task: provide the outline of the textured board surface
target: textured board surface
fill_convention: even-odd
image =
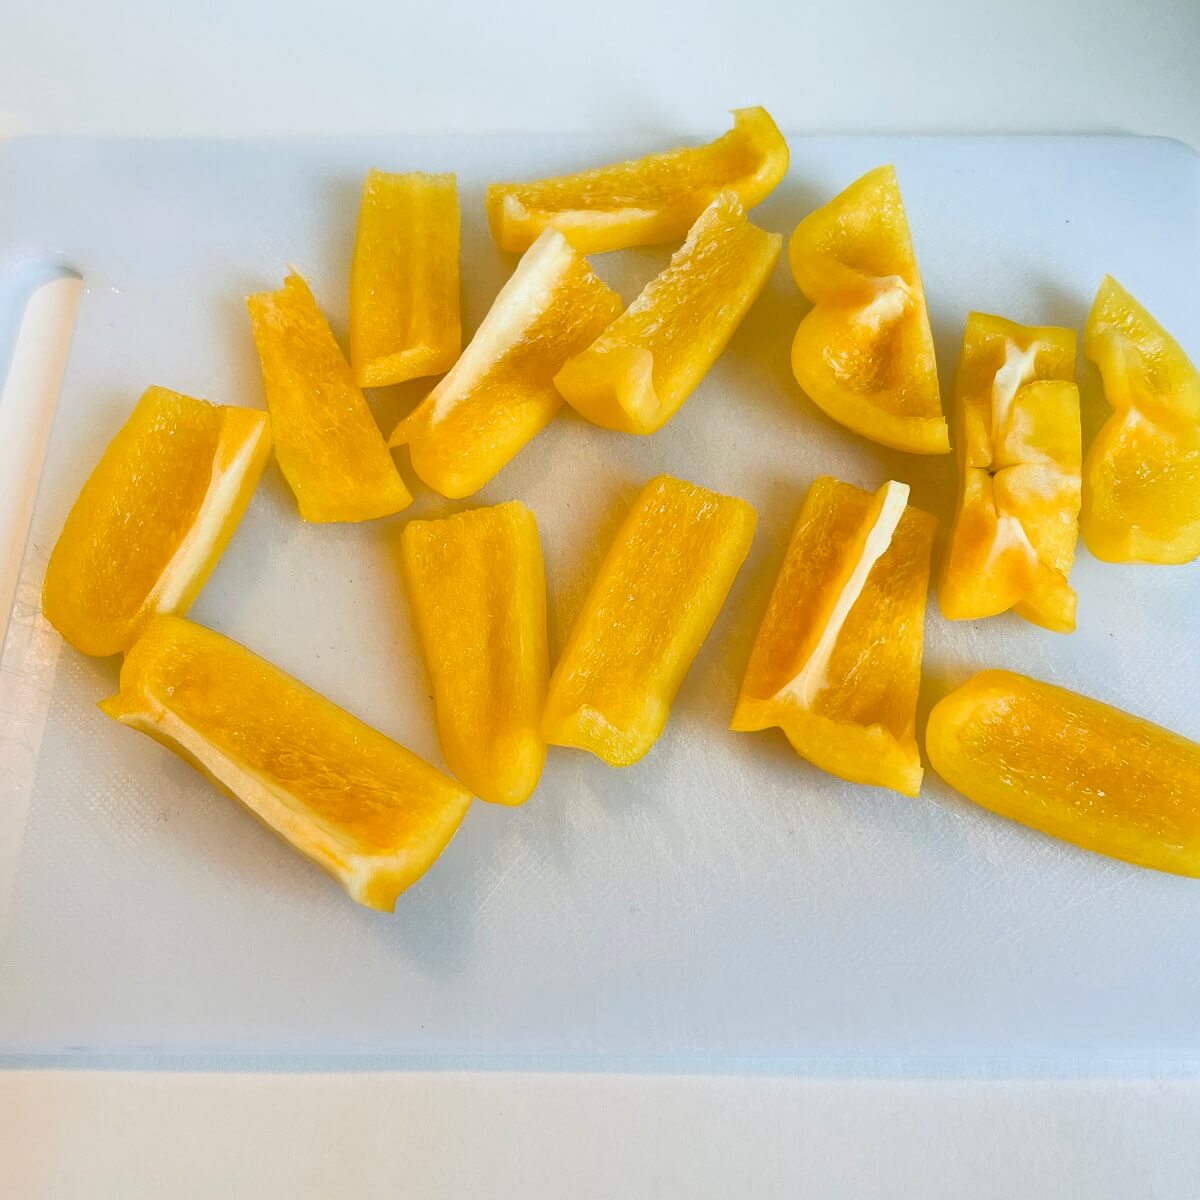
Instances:
[[[955,489],[953,459],[919,460],[854,439],[797,393],[787,349],[805,305],[782,265],[724,357],[673,424],[649,440],[604,433],[565,413],[470,504],[521,497],[539,516],[550,578],[552,655],[558,650],[610,534],[641,480],[665,470],[749,499],[761,513],[756,545],[680,695],[667,734],[642,765],[616,772],[580,753],[554,751],[535,799],[516,812],[476,804],[440,863],[387,916],[362,909],[159,746],[104,719],[94,702],[115,689],[116,661],[88,661],[62,645],[37,612],[44,561],[81,480],[149,382],[219,401],[261,405],[261,385],[242,298],[299,266],[341,333],[360,176],[367,168],[457,170],[463,195],[465,327],[476,326],[513,262],[493,248],[481,211],[486,181],[550,173],[656,147],[633,139],[386,139],[335,142],[225,143],[15,142],[0,152],[0,272],[16,273],[51,256],[75,265],[87,285],[0,666],[0,1053],[330,1054],[1200,1056],[1200,883],[1137,870],[1053,842],[967,805],[929,774],[919,800],[841,783],[796,760],[780,734],[734,735],[725,729],[753,635],[806,485],[823,472],[872,488],[891,476],[911,483],[916,504],[948,519]],[[1191,266],[1200,250],[1200,166],[1180,145],[1140,139],[795,139],[790,176],[754,218],[781,231],[871,165],[897,163],[926,281],[944,385],[950,381],[967,310],[1080,327],[1101,274],[1113,272],[1198,355],[1200,304]],[[272,466],[238,534],[193,611],[438,763],[431,708],[396,567],[396,536],[405,518],[459,509],[422,489],[406,514],[362,527],[306,526]],[[1198,738],[1200,570],[1104,567],[1082,551],[1073,579],[1080,594],[1080,632],[1057,637],[1009,617],[950,626],[930,609],[921,712],[978,666],[1007,666],[1086,691]],[[599,258],[599,270],[629,299],[667,255],[658,249]],[[424,393],[420,381],[372,397],[385,428]],[[1103,415],[1091,369],[1082,372],[1086,438]]]

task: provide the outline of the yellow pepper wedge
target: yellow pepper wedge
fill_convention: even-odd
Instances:
[[[524,505],[515,501],[435,520],[409,521],[401,535],[402,571],[434,694],[440,743],[450,769],[475,795],[488,802],[521,805],[534,792],[543,771],[547,750],[540,728],[548,675],[545,572],[535,515]]]
[[[757,516],[750,504],[668,476],[659,476],[643,487],[615,538],[588,593],[550,681],[542,730],[548,743],[588,750],[613,766],[628,766],[642,759],[665,729],[672,701],[715,620],[752,542]]]
[[[923,647],[924,618],[935,518],[907,505],[908,485],[890,481],[875,495],[829,477],[820,477],[808,492],[754,645],[731,724],[733,730],[747,733],[779,726],[798,754],[827,772],[852,782],[889,787],[908,795],[918,794],[923,773],[914,734]]]
[[[581,252],[590,254],[680,239],[714,197],[725,188],[734,191],[747,210],[765,198],[786,174],[789,158],[787,143],[765,108],[734,109],[734,129],[712,143],[659,153],[566,176],[525,183],[497,183],[487,189],[487,211],[495,242],[504,251],[523,252],[551,224],[564,232]]]
[[[993,616],[1011,608],[1024,618],[1059,633],[1075,629],[1076,597],[1068,582],[1077,543],[1081,485],[1081,446],[1079,392],[1074,382],[1075,332],[1056,327],[1027,327],[990,315],[973,313],[968,316],[956,385],[957,443],[961,474],[959,502],[939,585],[940,610],[947,619],[973,619]]]
[[[370,908],[392,910],[399,894],[424,873],[446,846],[470,805],[471,794],[429,764],[234,641],[180,618],[162,615],[151,620],[123,662],[119,693],[99,705],[109,717],[147,734],[174,751],[296,849],[335,878],[355,901]]]
[[[802,390],[829,416],[864,437],[893,448],[922,455],[949,451],[948,429],[941,406],[934,349],[925,296],[895,169],[889,165],[874,169],[799,223],[789,244],[789,262],[797,284],[815,306],[800,323],[792,347],[792,371]]]
[[[457,363],[413,412],[395,427],[390,445],[409,445],[413,468],[422,481],[445,497],[463,498],[483,487],[556,415],[563,401],[552,380],[567,358],[587,346],[621,312],[621,299],[593,273],[587,262],[559,232],[548,229],[523,257]]]
[[[1200,745],[1150,722],[1074,692],[1007,671],[987,669],[944,698],[932,709],[925,741],[932,766],[949,785],[980,806],[1080,847],[1142,866],[1184,875],[1200,876]]]
[[[274,430],[276,454],[281,469],[295,496],[302,519],[312,522],[346,522],[367,520],[399,512],[413,500],[400,476],[349,365],[305,280],[291,273],[279,291],[249,296],[247,301]]]
[[[455,175],[390,174],[372,168],[364,182],[351,270],[349,307],[351,359],[359,387],[382,387],[449,370],[462,350],[460,307],[460,214]]]
[[[735,193],[724,190],[702,213],[666,269],[647,284],[637,299],[588,349],[568,360],[553,380],[560,392],[578,413],[599,426],[626,432],[649,435],[664,426],[684,403],[722,352],[761,291],[781,251],[782,235],[768,233],[750,224]]]
[[[1098,292],[1085,328],[1084,351],[1099,368],[1107,400],[1114,410],[1091,444],[1084,462],[1081,531],[1088,547],[1098,559],[1120,563],[1183,564],[1200,556],[1200,373],[1177,343],[1138,301],[1111,277],[1106,277]]]
[[[246,510],[271,450],[270,422],[265,412],[211,404],[154,386],[147,390],[84,484],[51,555],[43,587],[43,614],[71,645],[85,654],[105,656],[127,650],[145,622],[155,613],[185,613],[205,583]]]

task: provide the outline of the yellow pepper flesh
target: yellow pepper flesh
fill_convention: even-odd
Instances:
[[[567,362],[555,377],[555,385],[568,402],[589,421],[607,428],[639,434],[654,433],[673,417],[715,362],[760,293],[781,251],[782,236],[763,232],[748,221],[735,193],[725,190],[702,213],[666,269],[647,284],[635,302],[584,351]]]
[[[1200,877],[1200,744],[1091,698],[1011,672],[988,669],[939,701],[930,715],[925,742],[932,766],[950,786],[984,808],[1090,850],[1146,867]]]
[[[248,809],[284,840],[334,877],[358,903],[374,908],[392,910],[400,892],[422,875],[447,845],[470,804],[470,794],[426,762],[235,642],[180,617],[154,617],[123,661],[119,693],[100,704],[108,716],[151,736],[174,751]]]
[[[550,680],[542,732],[550,744],[587,749],[615,767],[633,764],[649,751],[665,728],[672,702],[720,610],[752,540],[757,517],[750,504],[666,475],[646,483],[616,536],[596,576]]]
[[[825,771],[853,782],[885,786],[910,795],[918,794],[923,771],[915,739],[915,717],[923,648],[924,616],[935,518],[906,505],[908,487],[891,481],[875,495],[826,476],[815,481],[805,499],[753,649],[730,728],[746,733],[779,726],[797,753]]]
[[[1200,374],[1181,348],[1148,311],[1110,276],[1101,285],[1087,322],[1084,340],[1085,355],[1098,365],[1107,399],[1114,411],[1092,443],[1084,460],[1081,529],[1089,550],[1101,560],[1124,563],[1181,564],[1200,557]]]
[[[509,805],[522,804],[535,790],[545,764],[546,744],[540,729],[548,676],[545,573],[535,516],[518,501],[435,520],[409,521],[401,534],[401,558],[404,578],[433,689],[441,748],[452,771],[474,794],[486,801]]]
[[[487,211],[494,239],[502,250],[522,252],[551,224],[569,236],[573,245],[583,253],[596,253],[680,239],[720,190],[733,189],[747,210],[765,198],[786,174],[789,159],[787,143],[766,110],[756,107],[734,111],[735,125],[731,131],[708,145],[681,148],[566,176],[525,183],[495,183],[487,189]]]
[[[391,445],[408,444],[414,470],[424,483],[448,498],[466,497],[484,486],[556,415],[563,401],[552,380],[566,359],[586,347],[621,310],[620,297],[597,278],[584,258],[556,230],[547,230],[522,258],[457,363],[412,414],[399,423],[391,436]]]
[[[1074,381],[1076,335],[1068,329],[1023,326],[991,315],[973,313],[968,316],[956,385],[957,443],[961,474],[959,502],[939,586],[939,606],[948,620],[989,617],[1013,608],[1028,620],[1060,633],[1075,628],[1076,595],[1068,583],[1078,535],[1081,459],[1079,397]]]
[[[461,352],[460,281],[460,215],[455,175],[391,174],[372,169],[364,183],[351,271],[349,312],[351,357],[358,386],[381,387],[448,371]]]
[[[292,273],[279,291],[254,295],[247,300],[275,437],[276,455],[283,474],[296,497],[301,517],[310,522],[360,521],[394,514],[412,501],[352,372],[306,281]]]

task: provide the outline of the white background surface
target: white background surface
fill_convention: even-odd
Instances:
[[[1121,131],[1172,135],[1200,145],[1200,6],[1193,0],[1011,0],[987,14],[980,5],[853,0],[834,5],[594,3],[574,14],[564,5],[338,4],[215,1],[189,10],[160,3],[0,0],[0,131],[170,135],[492,129],[712,130],[732,105],[764,102],[784,127],[817,131]],[[1193,1197],[1199,1159],[1200,1087],[1189,1081],[947,1082],[486,1074],[230,1075],[10,1072],[0,1077],[0,1156],[15,1197],[258,1196],[652,1196],[987,1197]]]

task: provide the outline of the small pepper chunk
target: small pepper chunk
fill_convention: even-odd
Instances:
[[[1141,304],[1111,277],[1106,277],[1098,292],[1085,328],[1084,351],[1100,370],[1106,398],[1114,411],[1093,441],[1084,462],[1081,528],[1087,547],[1100,560],[1122,563],[1183,564],[1200,556],[1200,374],[1179,345]]]
[[[1200,876],[1200,745],[1143,719],[1074,692],[1007,671],[987,669],[935,704],[927,726],[926,745],[932,766],[949,785],[980,806],[1078,846],[1131,863],[1183,875]]]
[[[453,773],[483,801],[516,806],[529,798],[539,782],[547,754],[540,728],[548,675],[545,574],[536,520],[526,505],[515,501],[435,520],[409,521],[401,535],[401,567],[433,689],[441,748]]]
[[[198,594],[244,515],[271,450],[270,422],[265,412],[215,405],[154,386],[147,390],[84,484],[51,555],[43,587],[43,611],[50,622],[78,651],[103,657],[127,650],[143,625],[154,613],[185,613]]]
[[[934,349],[923,285],[894,168],[889,165],[872,170],[798,224],[789,245],[789,262],[797,284],[815,306],[800,323],[792,347],[792,369],[799,386],[828,416],[865,437],[896,449],[927,455],[949,451],[948,430],[941,406]]]
[[[567,358],[587,346],[621,311],[621,298],[605,285],[560,232],[548,229],[522,258],[459,360],[411,415],[400,422],[392,433],[391,446],[408,443],[414,470],[424,483],[448,498],[463,498],[482,488],[556,415],[563,401],[552,380]]]
[[[786,174],[789,158],[787,143],[768,113],[761,107],[734,110],[734,129],[712,143],[655,154],[570,175],[526,183],[495,183],[487,189],[487,211],[494,239],[503,251],[523,252],[551,224],[569,236],[573,245],[583,253],[596,253],[680,239],[714,197],[725,188],[734,191],[747,210],[765,198]]]
[[[751,732],[778,726],[800,755],[825,771],[852,782],[885,786],[909,795],[918,795],[923,772],[915,739],[915,717],[923,647],[924,617],[935,518],[907,505],[909,486],[892,481],[874,495],[826,476],[815,480],[802,507],[788,550],[756,639],[731,724],[733,731]]]
[[[668,476],[659,476],[645,484],[602,563],[550,680],[542,733],[551,744],[586,749],[613,766],[633,765],[649,751],[665,728],[672,701],[715,620],[751,544],[757,517],[750,504]]]
[[[1072,330],[1050,327],[1027,327],[990,315],[973,313],[968,316],[956,385],[957,445],[961,471],[959,503],[938,588],[942,615],[951,620],[989,617],[1012,608],[1024,618],[1058,633],[1075,629],[1076,597],[1068,582],[1078,536],[1081,461],[1079,393],[1074,381],[1075,335]]]
[[[311,522],[361,521],[392,514],[410,505],[412,498],[397,471],[380,431],[328,324],[305,280],[291,273],[280,291],[249,296],[247,301],[275,435],[276,453],[282,472],[295,495],[302,518]]]
[[[651,434],[665,425],[676,413],[715,362],[760,293],[781,251],[782,235],[765,233],[749,222],[735,193],[725,190],[702,213],[666,269],[647,284],[637,299],[591,346],[565,364],[554,379],[558,390],[581,415],[599,426],[630,433]]]
[[[166,745],[245,807],[294,848],[332,875],[355,901],[373,909],[392,910],[399,893],[421,876],[445,848],[469,806],[471,795],[426,762],[237,643],[180,617],[154,617],[127,655],[121,671],[119,693],[99,704],[104,713]]]
[[[455,175],[389,174],[372,168],[364,182],[350,280],[350,347],[356,382],[360,387],[382,387],[449,370],[461,351],[460,284],[460,215]]]

